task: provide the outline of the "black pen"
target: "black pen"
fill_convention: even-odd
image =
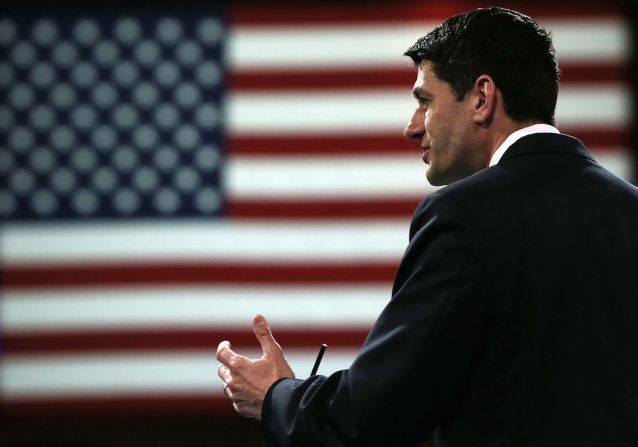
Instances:
[[[310,375],[312,376],[316,374],[318,370],[319,365],[322,359],[324,353],[327,347],[327,345],[326,344],[322,344],[316,359]]]

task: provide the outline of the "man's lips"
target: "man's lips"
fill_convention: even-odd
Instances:
[[[428,147],[422,147],[423,152],[422,159],[425,163],[429,165],[430,148]]]

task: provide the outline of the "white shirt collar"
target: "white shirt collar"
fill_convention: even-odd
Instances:
[[[535,124],[530,126],[517,130],[510,134],[497,149],[493,154],[490,160],[489,166],[492,166],[498,163],[509,147],[522,137],[537,133],[560,133],[556,127],[546,124]]]

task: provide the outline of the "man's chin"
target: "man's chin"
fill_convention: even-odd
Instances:
[[[449,184],[442,177],[439,172],[438,172],[429,164],[427,169],[426,172],[426,177],[431,186],[443,186]]]

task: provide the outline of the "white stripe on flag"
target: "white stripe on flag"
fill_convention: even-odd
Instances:
[[[608,62],[624,60],[630,56],[630,35],[631,29],[626,19],[618,18],[582,20],[577,18],[556,20],[558,19],[540,20],[541,25],[550,31],[560,64],[586,60],[592,60],[598,62]]]
[[[2,227],[3,261],[5,265],[54,264],[70,262],[139,261],[158,260],[169,261],[184,260],[233,261],[242,260],[278,262],[285,261],[319,261],[326,260],[349,261],[399,260],[408,242],[408,221],[401,219],[393,221],[306,222],[290,223],[262,222],[254,223],[232,222],[205,223],[200,221],[95,223],[90,225],[66,223],[58,225],[18,224],[6,224]]]
[[[633,173],[633,158],[629,148],[606,148],[599,150],[590,148],[590,151],[593,157],[603,166],[616,175],[626,180],[631,180]]]
[[[400,136],[416,105],[410,94],[410,86],[398,89],[377,89],[373,91],[330,91],[266,92],[234,93],[229,97],[227,106],[229,131],[234,134],[251,134],[274,135],[284,133],[291,135],[324,132],[334,134],[351,134],[363,132],[367,134],[394,133]],[[631,97],[629,88],[619,85],[567,85],[560,88],[556,114],[559,125],[573,127],[577,126],[600,127],[628,125]]]
[[[302,198],[310,200],[324,198],[347,198],[414,197],[423,197],[437,189],[428,183],[426,176],[427,167],[420,158],[420,150],[416,142],[413,155],[385,155],[350,157],[289,157],[245,156],[230,158],[224,180],[226,189],[231,196],[238,199],[281,198]],[[631,174],[631,160],[628,148],[590,148],[590,151],[599,162],[620,177],[628,179]]]
[[[18,356],[5,357],[0,372],[0,393],[5,400],[34,397],[62,398],[67,396],[80,397],[85,394],[106,397],[114,393],[152,394],[157,393],[164,395],[172,393],[197,392],[221,395],[223,386],[217,375],[218,363],[212,350],[172,353],[146,353],[142,356],[137,353],[62,355]],[[320,373],[327,374],[349,367],[357,351],[335,348],[323,357]],[[294,349],[285,352],[295,373],[300,377],[308,377],[317,353]],[[256,351],[240,352],[250,357],[259,357],[260,353]]]
[[[411,66],[409,59],[401,56],[411,44],[435,26],[436,22],[407,23],[403,22],[394,25],[359,25],[263,26],[239,26],[231,29],[228,40],[228,55],[230,64],[236,72],[260,69],[302,68],[306,69],[311,67],[324,68],[397,66]]]
[[[267,316],[271,326],[280,330],[286,328],[302,328],[309,326],[369,328],[390,299],[390,286],[252,287],[181,287],[161,287],[99,289],[89,288],[74,289],[18,290],[6,290],[0,303],[0,322],[4,332],[17,333],[29,332],[34,334],[56,330],[94,330],[103,329],[176,327],[249,328],[251,316],[258,312]]]
[[[259,156],[234,158],[230,158],[225,177],[227,191],[234,198],[250,197],[311,198],[365,197],[372,198],[399,196],[424,196],[435,189],[428,182],[425,174],[427,167],[421,160],[419,146],[415,143],[414,153],[410,155],[384,155],[349,157],[291,157],[291,158]]]
[[[330,68],[395,66],[399,67],[411,64],[402,54],[418,39],[434,28],[440,21],[403,22],[387,25],[314,25],[304,26],[282,25],[259,26],[255,25],[243,25],[230,29],[228,41],[228,54],[230,65],[239,72],[260,69]],[[629,26],[623,18],[562,20],[539,18],[540,24],[551,31],[558,56],[563,63],[588,59],[599,61],[613,61],[625,59],[629,54]]]

